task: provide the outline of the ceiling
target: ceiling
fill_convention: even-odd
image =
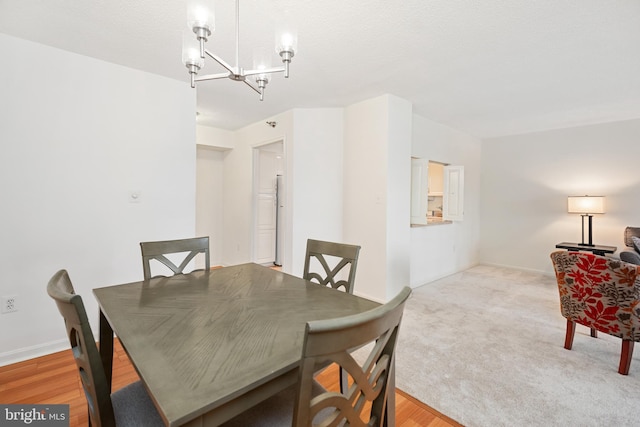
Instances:
[[[252,69],[253,56],[263,50],[273,57],[272,67],[280,64],[274,49],[275,28],[285,15],[297,26],[299,43],[288,80],[278,73],[268,85],[263,103],[246,85],[226,79],[199,83],[196,90],[200,123],[233,130],[293,108],[340,107],[387,93],[412,101],[414,113],[481,138],[499,136],[640,117],[640,0],[241,0],[240,65]],[[188,83],[188,73],[181,61],[182,32],[186,27],[186,0],[0,0],[0,32]],[[216,29],[206,47],[233,65],[235,61],[234,0],[216,0]],[[218,73],[224,70],[209,60],[200,74]]]

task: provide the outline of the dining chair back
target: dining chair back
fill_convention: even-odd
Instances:
[[[356,270],[360,246],[308,239],[307,242],[306,255],[303,276],[304,280],[314,281],[324,286],[329,286],[335,289],[341,288],[348,293],[353,293]]]
[[[395,366],[395,348],[405,304],[412,291],[406,286],[397,296],[387,303],[369,311],[345,317],[307,322],[297,384],[255,406],[226,423],[224,427],[279,426],[292,425],[296,427],[317,426],[384,426],[387,415],[387,405],[389,394],[395,392],[389,384],[394,384]],[[327,391],[313,379],[318,364],[334,363],[348,371],[351,380],[348,389],[343,391]]]
[[[179,274],[183,274],[185,267],[200,253],[204,253],[205,268],[208,272],[210,268],[209,241],[209,236],[175,240],[140,242],[142,255],[144,279],[147,280],[152,278],[151,271],[151,261],[156,260],[170,269],[174,275]],[[181,261],[178,265],[166,256],[173,254],[185,254]]]
[[[622,339],[622,348],[618,371],[622,375],[628,374],[635,342],[640,340],[640,267],[611,257],[602,256],[581,252],[557,251],[550,254],[554,268],[559,292],[561,313],[566,319],[565,349],[571,350],[575,333],[575,323],[581,324],[591,329],[591,336],[596,338],[599,331]]]
[[[48,282],[47,291],[49,295],[55,302],[61,315],[64,319],[66,330],[87,402],[89,417],[89,424],[98,427],[111,427],[129,425],[164,426],[163,421],[141,382],[137,381],[111,394],[111,387],[107,380],[98,349],[89,323],[81,296],[76,294],[66,270],[60,270]]]
[[[338,289],[342,288],[347,293],[353,294],[356,270],[360,246],[318,240],[308,239],[307,244],[303,278],[307,280],[319,283],[320,285]],[[347,372],[343,369],[339,369],[339,379],[342,391],[346,390],[347,384]]]

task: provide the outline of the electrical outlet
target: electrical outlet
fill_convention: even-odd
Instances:
[[[1,299],[1,312],[4,314],[8,313],[12,313],[18,311],[17,301],[18,297],[15,295],[11,295],[13,296],[3,296]]]

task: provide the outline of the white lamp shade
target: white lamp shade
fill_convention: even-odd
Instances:
[[[201,0],[187,0],[187,25],[192,31],[194,27],[206,28],[213,32],[215,23],[213,8],[212,4],[203,5],[202,3],[211,3]]]
[[[182,55],[182,60],[185,65],[195,65],[200,69],[204,64],[204,59],[200,55],[200,49],[199,44],[194,35],[190,30],[186,30],[183,32]]]
[[[605,196],[568,196],[568,213],[589,214],[605,214]]]
[[[298,42],[297,31],[290,27],[286,27],[277,28],[276,33],[276,45],[275,47],[276,53],[280,54],[281,52],[286,51],[290,52],[294,54],[298,52]]]

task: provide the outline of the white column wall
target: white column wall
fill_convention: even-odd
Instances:
[[[2,184],[2,220],[0,224],[0,269],[3,273],[0,295],[17,295],[19,312],[0,315],[0,365],[68,347],[62,318],[45,290],[48,280],[59,269],[67,269],[78,294],[82,295],[90,321],[97,327],[98,309],[92,294],[92,288],[142,279],[139,241],[194,236],[195,228],[195,94],[188,84],[0,34],[0,50],[5,64],[14,65],[0,67],[0,140],[3,146],[0,161],[0,180]],[[130,191],[140,192],[139,203],[129,203]]]
[[[359,244],[362,248],[360,252],[354,292],[359,295],[384,302],[386,295],[387,261],[386,244],[386,221],[387,175],[388,171],[387,156],[388,132],[388,105],[386,97],[380,97],[349,106],[345,110],[344,185],[344,240]]]
[[[638,171],[640,123],[640,119],[578,127],[485,140],[482,144],[482,225],[480,262],[524,268],[552,274],[553,270],[549,255],[560,241],[580,242],[581,238],[581,219],[578,214],[567,214],[567,195],[606,195],[606,213],[593,217],[593,239],[595,244],[612,245],[624,250],[623,235],[625,226],[640,226],[640,175]]]
[[[344,193],[345,200],[344,229],[345,240],[360,244],[362,248],[359,257],[355,293],[379,301],[386,301],[396,289],[409,282],[407,250],[409,232],[410,186],[411,107],[409,103],[391,95],[384,95],[349,106],[345,110],[345,152]]]
[[[461,165],[465,167],[464,189],[464,220],[446,224],[431,225],[411,228],[411,286],[415,287],[468,268],[478,263],[478,253],[480,233],[480,199],[481,141],[464,133],[424,118],[414,115],[412,152],[413,156],[454,165]]]
[[[410,286],[410,262],[411,248],[410,243],[411,235],[410,230],[411,178],[412,104],[406,100],[393,96],[389,96],[389,123],[388,146],[387,150],[388,162],[387,224],[386,228],[387,274],[386,300],[390,300],[405,286]]]

